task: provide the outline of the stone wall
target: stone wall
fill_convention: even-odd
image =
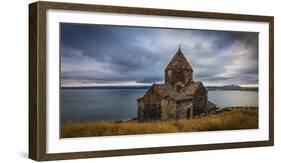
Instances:
[[[176,115],[176,120],[183,119],[187,119],[192,118],[193,115],[192,114],[193,105],[191,100],[185,100],[187,101],[182,101],[177,104]]]
[[[163,99],[161,102],[162,110],[161,120],[172,120],[176,118],[176,102],[170,98],[165,98],[167,99]]]
[[[138,116],[138,120],[140,121],[144,121],[159,120],[161,119],[161,104],[159,103],[147,103],[139,102]]]
[[[165,71],[165,84],[169,84],[173,86],[174,86],[176,82],[183,82],[181,83],[186,84],[192,81],[192,71],[185,70],[181,70],[179,69],[177,70],[169,70]]]
[[[177,102],[169,98],[165,98],[167,99],[163,99],[160,103],[153,102],[155,103],[144,103],[143,101],[139,101],[138,104],[138,120],[140,121],[144,121],[163,120],[171,120],[188,119],[193,117],[193,104],[192,100],[189,100]]]
[[[208,99],[207,94],[207,90],[205,88],[201,87],[200,87],[198,91],[194,94],[193,99],[193,116],[197,116],[202,114],[206,114],[207,112],[207,103]]]

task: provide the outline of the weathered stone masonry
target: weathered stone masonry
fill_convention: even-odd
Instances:
[[[153,84],[142,98],[137,99],[138,105],[138,121],[168,120],[188,119],[201,114],[207,114],[209,109],[216,107],[212,102],[208,101],[207,90],[204,86],[201,81],[195,82],[193,80],[193,69],[184,56],[180,48],[179,49],[168,65],[165,69],[165,84]]]

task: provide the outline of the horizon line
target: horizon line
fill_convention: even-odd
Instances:
[[[115,84],[107,85],[102,85],[104,84],[98,85],[68,85],[70,86],[62,85],[59,87],[64,88],[78,88],[97,87],[95,88],[102,87],[150,87],[153,83],[149,84],[137,85],[116,85],[118,84],[114,85]],[[245,87],[256,88],[260,86],[256,85],[248,85],[232,84],[227,84],[225,85],[205,85],[205,87],[217,87],[234,86]],[[158,84],[162,84],[164,83],[160,83]]]

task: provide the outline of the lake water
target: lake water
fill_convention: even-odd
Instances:
[[[137,103],[136,99],[142,97],[147,90],[148,89],[62,89],[61,92],[60,114],[61,122],[70,121],[82,121],[105,120],[114,120],[129,119],[137,116]],[[214,102],[217,106],[221,107],[230,106],[258,106],[258,92],[252,91],[244,91],[218,90],[208,91],[208,97],[210,101]]]

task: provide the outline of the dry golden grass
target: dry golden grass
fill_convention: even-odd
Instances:
[[[129,135],[142,134],[163,133],[186,132],[206,131],[223,130],[248,129],[254,129],[258,128],[258,115],[256,110],[248,110],[235,109],[223,112],[212,115],[196,118],[189,120],[168,121],[146,122],[141,123],[136,121],[118,122],[103,121],[89,122],[70,122],[62,124],[61,133],[61,137],[65,138],[76,137],[106,136],[119,135]]]

